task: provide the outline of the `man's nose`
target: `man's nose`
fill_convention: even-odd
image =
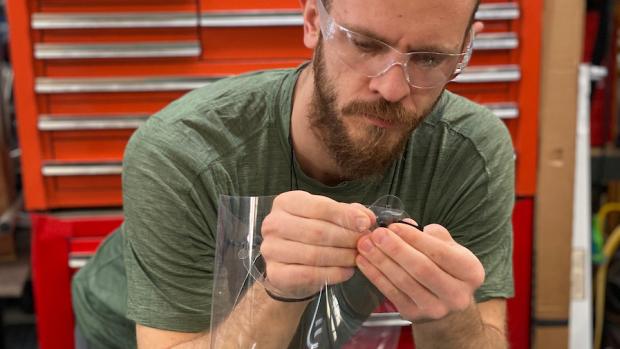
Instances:
[[[372,91],[380,94],[387,102],[398,102],[400,101],[411,93],[411,87],[409,84],[407,77],[405,67],[402,63],[395,62],[383,73],[380,75],[371,79],[369,87]]]

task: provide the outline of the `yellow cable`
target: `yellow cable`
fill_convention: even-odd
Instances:
[[[606,242],[603,249],[604,261],[599,267],[596,277],[596,293],[595,318],[594,349],[601,349],[603,327],[605,304],[605,297],[607,274],[608,269],[611,259],[620,245],[620,226],[617,226],[612,232]]]
[[[597,219],[599,226],[601,230],[601,234],[606,235],[604,234],[605,226],[605,221],[607,217],[608,214],[612,212],[620,212],[620,203],[615,202],[611,202],[603,205],[599,210],[597,214]]]

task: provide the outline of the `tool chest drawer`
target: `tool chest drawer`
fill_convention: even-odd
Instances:
[[[52,13],[59,12],[161,12],[197,12],[197,4],[196,0],[21,0],[30,3],[31,12],[48,12]]]
[[[43,158],[47,160],[72,161],[99,160],[103,161],[108,160],[122,160],[124,149],[129,138],[135,129],[128,129],[126,130],[98,130],[76,131],[53,131],[44,133],[42,140],[44,146]]]
[[[260,60],[269,59],[273,60],[288,59],[296,59],[302,61],[311,58],[312,52],[303,45],[303,29],[301,25],[289,26],[281,26],[261,25],[229,27],[208,22],[203,15],[201,30],[202,58],[206,60]]]
[[[242,12],[249,11],[263,12],[270,11],[283,11],[300,12],[300,4],[299,0],[273,0],[269,1],[259,0],[249,0],[227,1],[199,0],[201,12],[233,12],[238,11]]]
[[[70,165],[77,162],[91,163],[96,160],[105,164],[111,162],[121,163],[125,147],[131,135],[146,119],[146,115],[133,114],[125,116],[92,117],[40,116],[38,128],[42,133],[43,152],[42,156],[44,163],[53,162],[57,165]],[[50,174],[49,168],[44,165],[41,172],[45,176]],[[115,175],[120,173],[120,167],[115,167],[111,174]],[[86,178],[87,183],[93,178]],[[114,189],[118,189],[115,184]],[[69,174],[75,175],[75,172]]]
[[[120,175],[122,167],[121,162],[101,163],[76,163],[54,162],[44,162],[41,169],[42,177],[44,183],[45,197],[48,206],[56,208],[71,208],[80,207],[84,208],[95,207],[112,207],[122,205],[121,186],[121,179]]]
[[[266,1],[249,0],[230,2],[202,0],[201,5],[200,26],[204,59],[276,59],[289,58],[306,59],[311,57],[311,51],[303,45],[303,21],[297,0],[264,2]]]

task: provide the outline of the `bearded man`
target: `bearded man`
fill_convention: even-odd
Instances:
[[[308,327],[309,306],[326,285],[339,286],[336,298],[357,295],[359,301],[346,303],[358,317],[368,316],[368,307],[387,298],[405,319],[412,322],[416,346],[425,347],[474,348],[506,348],[505,315],[506,298],[513,296],[511,215],[514,198],[514,158],[509,134],[500,120],[485,108],[445,90],[446,84],[467,66],[474,38],[481,25],[473,20],[478,5],[476,0],[303,0],[304,44],[314,50],[313,60],[295,69],[258,72],[224,79],[186,95],[149,119],[133,136],[127,148],[123,170],[125,223],[99,249],[97,255],[75,277],[73,287],[77,332],[83,347],[196,348],[223,347],[246,348],[306,348],[301,330]],[[252,312],[254,329],[241,328],[249,301],[244,298],[218,327],[218,340],[214,342],[210,330],[219,195],[255,196],[277,195],[261,229],[266,278],[277,293],[256,282],[252,302],[261,305]],[[414,219],[381,227],[368,205],[386,194],[398,196]]]

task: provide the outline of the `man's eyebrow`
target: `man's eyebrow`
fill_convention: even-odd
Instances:
[[[417,47],[408,46],[406,52],[430,52],[451,54],[460,53],[457,49],[451,48],[446,46],[428,45],[424,45],[420,46],[415,46]],[[380,35],[369,30],[365,28],[354,26],[356,25],[343,24],[341,26],[349,30],[363,35],[369,38],[377,40],[387,44],[395,48],[395,43],[385,38]]]

